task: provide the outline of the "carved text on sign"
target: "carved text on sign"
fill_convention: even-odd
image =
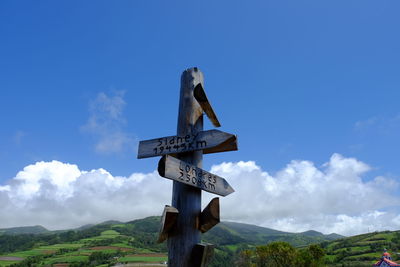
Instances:
[[[223,196],[225,196],[235,191],[232,188],[225,179],[214,174],[210,173],[195,166],[178,159],[174,157],[166,155],[162,157],[159,162],[158,169],[160,176],[189,185],[195,187],[199,188],[205,191]]]
[[[207,189],[213,191],[215,191],[215,185],[217,180],[217,176],[187,163],[180,161],[179,169],[180,171],[180,176],[177,178],[181,180],[181,181],[185,181],[187,183],[191,182],[192,184],[202,188],[203,189]]]
[[[187,135],[183,137],[178,136],[174,136],[162,138],[157,139],[157,146],[153,150],[155,155],[163,154],[164,151],[168,153],[174,153],[190,151],[197,150],[201,150],[207,146],[207,141],[203,140],[196,140],[199,134],[199,133],[193,135]]]
[[[237,150],[237,143],[236,136],[234,135],[217,130],[209,130],[207,131],[202,131],[195,134],[188,134],[184,136],[171,136],[147,140],[139,142],[138,153],[138,158],[143,158],[174,154],[199,150],[202,150],[204,154],[228,151]]]

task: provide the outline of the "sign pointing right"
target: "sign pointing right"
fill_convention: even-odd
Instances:
[[[225,196],[235,191],[228,183],[225,179],[216,175],[210,173],[195,166],[168,155],[162,157],[159,162],[158,167],[158,171],[160,176],[170,179],[192,186],[199,188],[205,191],[223,196]]]

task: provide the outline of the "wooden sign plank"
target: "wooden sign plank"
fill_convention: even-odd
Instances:
[[[218,130],[207,130],[209,131],[204,131],[194,134],[188,134],[184,136],[171,136],[165,137],[142,141],[139,142],[138,154],[138,158],[145,158],[165,155],[170,154],[175,154],[199,150],[203,150],[204,154],[221,152],[238,150],[237,143],[237,136]]]
[[[199,220],[200,221],[199,226],[199,230],[203,233],[207,232],[209,230],[220,222],[220,211],[219,198],[217,197],[213,198],[203,211],[201,212]]]
[[[201,84],[200,82],[194,89],[194,97],[200,105],[207,116],[215,127],[219,127],[221,126],[215,113],[209,101]]]
[[[157,241],[159,243],[161,243],[167,239],[171,231],[175,224],[179,212],[176,208],[166,205],[163,212],[161,219],[161,221],[159,233],[159,237]]]
[[[199,243],[194,246],[192,251],[191,260],[191,265],[189,266],[196,267],[204,267],[208,266],[212,259],[214,254],[214,245],[205,243]]]
[[[199,188],[205,191],[223,196],[228,195],[234,191],[233,189],[224,178],[218,176],[210,173],[195,166],[187,163],[171,156],[166,155],[162,157],[159,162],[158,167],[158,171],[160,176],[183,183],[192,186]]]

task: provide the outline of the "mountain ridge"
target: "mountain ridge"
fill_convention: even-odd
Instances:
[[[275,237],[280,236],[292,236],[301,235],[309,237],[320,238],[324,240],[332,240],[345,237],[336,233],[332,233],[327,235],[314,230],[310,230],[298,233],[286,232],[252,224],[229,221],[221,221],[219,225],[208,231],[217,236],[228,229],[233,236],[238,236],[237,240],[241,239],[246,240],[252,240],[255,242],[261,242],[270,239],[265,236],[271,236]],[[40,225],[4,228],[0,228],[0,234],[42,234],[49,233],[47,234],[69,231],[80,231],[89,229],[98,226],[102,226],[118,224],[138,224],[137,228],[144,228],[145,229],[151,225],[151,232],[158,231],[160,216],[150,216],[144,218],[132,220],[127,222],[122,222],[115,220],[109,220],[95,224],[87,224],[73,229],[53,230],[55,231],[49,230]],[[250,237],[256,234],[259,238]],[[154,224],[158,221],[157,225]],[[214,231],[213,229],[219,229]]]
[[[22,226],[18,227],[2,228],[0,230],[0,234],[40,234],[53,232],[40,225],[35,225],[33,226]]]
[[[155,261],[160,260],[159,256],[166,257],[167,247],[166,242],[160,244],[156,243],[161,217],[153,216],[124,223],[117,221],[108,221],[91,226],[89,225],[75,229],[50,231],[40,226],[4,228],[0,234],[0,256],[0,267],[9,266],[5,259],[12,257],[24,258],[28,261],[37,260],[42,262],[40,266],[47,266],[54,263],[64,263],[70,260],[81,261],[88,261],[92,254],[101,250],[106,253],[113,249],[115,254],[124,251],[131,253],[129,257],[121,257],[118,262],[134,261],[139,259],[131,256],[136,253],[152,254]],[[339,267],[344,263],[348,266],[371,266],[372,262],[380,257],[384,249],[388,249],[393,256],[398,258],[395,252],[400,250],[400,231],[377,232],[348,237],[332,234],[325,235],[317,231],[311,230],[300,233],[290,233],[259,226],[228,221],[223,221],[202,236],[202,242],[214,244],[216,248],[215,253],[215,264],[211,267],[231,267],[242,251],[249,250],[254,252],[257,247],[264,247],[273,241],[283,241],[289,243],[298,251],[302,251],[315,244],[321,247],[325,252],[324,262],[331,267]],[[42,231],[47,231],[42,234],[26,234],[30,228]],[[49,251],[53,254],[42,254]],[[10,235],[3,233],[8,231]],[[115,256],[110,254],[111,259]],[[221,265],[224,262],[228,264]]]

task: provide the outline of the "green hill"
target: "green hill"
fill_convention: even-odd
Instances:
[[[327,235],[314,231],[310,231],[302,233],[291,233],[279,231],[273,229],[247,224],[231,222],[221,222],[203,236],[203,240],[210,243],[218,245],[236,245],[240,244],[257,245],[265,244],[276,241],[285,241],[296,247],[305,246],[314,243],[319,243],[325,241],[332,240],[335,236],[331,235]],[[338,238],[342,238],[342,236],[335,234]]]
[[[336,234],[327,235],[314,231],[309,231],[302,233],[290,233],[248,224],[232,222],[222,222],[204,235],[204,239],[209,241],[214,239],[216,244],[222,244],[244,242],[254,244],[263,244],[267,242],[278,240],[284,240],[296,246],[312,243],[340,238],[344,237]],[[81,232],[99,232],[95,229],[117,228],[121,231],[129,234],[140,233],[157,234],[159,229],[160,217],[156,216],[135,220],[125,223],[117,221],[108,221],[95,225],[91,224],[85,225],[75,229],[69,230],[50,231],[41,226],[18,227],[12,228],[0,229],[0,233],[5,234],[43,234],[62,233],[70,231]],[[298,241],[303,238],[303,243]]]
[[[0,234],[40,234],[47,233],[50,231],[48,230],[42,226],[36,225],[38,226],[15,227],[11,228],[0,229]]]
[[[166,259],[166,242],[159,244],[155,242],[158,236],[160,217],[155,216],[123,223],[116,221],[109,221],[95,225],[87,225],[78,229],[58,231],[49,231],[40,226],[1,229],[0,240],[0,266],[8,266],[12,264],[28,261],[35,266],[43,266],[56,263],[69,263],[73,266],[78,266],[80,262],[104,264],[134,262],[160,262]],[[300,248],[312,244],[318,243],[325,249],[327,266],[369,266],[379,259],[385,247],[393,256],[394,260],[398,260],[396,252],[400,250],[400,231],[372,233],[349,237],[345,237],[335,234],[326,235],[312,230],[301,233],[290,233],[253,225],[231,222],[222,222],[202,236],[203,241],[216,245],[216,262],[226,262],[226,266],[233,266],[235,258],[242,249],[253,249],[257,246],[266,244],[275,241],[284,241]]]
[[[321,247],[325,248],[327,255],[327,259],[331,266],[353,266],[355,267],[370,266],[380,258],[385,248],[392,254],[393,260],[398,261],[400,260],[399,256],[397,254],[400,250],[400,231],[386,231],[384,232],[378,232],[370,233],[339,239],[329,242],[323,242]]]

